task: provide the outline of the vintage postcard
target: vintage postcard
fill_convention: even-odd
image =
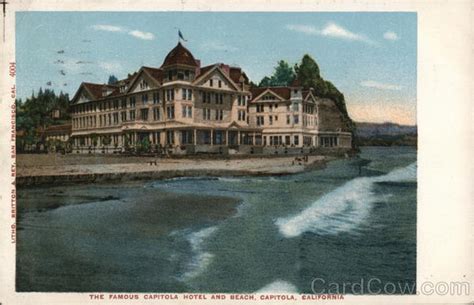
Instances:
[[[84,303],[226,303],[256,302],[282,304],[305,302],[388,303],[467,303],[472,301],[472,143],[470,103],[471,3],[432,4],[406,1],[378,3],[373,1],[321,3],[280,1],[232,2],[183,1],[174,3],[93,1],[83,2],[1,1],[3,9],[2,80],[2,213],[0,305],[21,304]]]

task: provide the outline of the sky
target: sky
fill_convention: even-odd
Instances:
[[[178,28],[187,41],[183,43],[203,65],[220,62],[241,67],[253,82],[258,83],[264,76],[272,74],[278,61],[283,59],[293,65],[300,62],[304,54],[309,54],[317,61],[323,78],[332,82],[345,96],[349,115],[357,122],[392,122],[412,125],[416,124],[417,36],[417,13],[392,13],[359,12],[341,13],[305,12],[280,13],[258,12],[37,12],[16,12],[16,24],[17,95],[23,99],[38,91],[40,87],[68,93],[72,97],[82,82],[106,83],[111,73],[120,79],[144,66],[160,67],[166,55],[178,42]]]

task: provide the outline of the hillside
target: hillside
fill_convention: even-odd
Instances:
[[[355,140],[358,146],[417,146],[417,126],[403,125],[388,122],[384,123],[355,122],[356,127]]]

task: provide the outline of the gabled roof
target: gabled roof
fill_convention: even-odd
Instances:
[[[163,67],[162,68],[167,66],[180,64],[182,65],[186,65],[194,67],[198,67],[198,64],[192,53],[179,42],[176,47],[171,50],[167,55],[161,67]]]
[[[250,90],[252,94],[252,102],[261,96],[266,93],[271,93],[283,99],[284,100],[289,100],[291,97],[291,88],[287,87],[252,87]]]
[[[102,93],[105,88],[110,89],[113,91],[108,96],[116,95],[120,93],[119,92],[118,86],[113,85],[101,84],[83,82],[72,99],[71,101],[75,101],[82,89],[86,90],[86,91],[90,96],[92,100],[96,100],[101,98],[103,97]]]
[[[229,75],[232,80],[236,83],[240,83],[240,80],[242,76],[244,80],[244,83],[248,83],[249,79],[245,73],[246,72],[243,72],[241,68],[237,67],[230,67],[230,71]]]
[[[157,85],[161,85],[162,84],[163,76],[163,72],[161,69],[157,68],[148,67],[142,66],[136,74],[134,74],[133,78],[130,82],[127,89],[127,92],[131,92],[130,91],[136,82],[140,77],[142,73],[144,73],[148,75]]]
[[[219,66],[222,64],[216,64],[212,65],[201,68],[201,72],[197,78],[193,81],[193,84],[196,84],[207,76],[209,76],[212,72],[216,70],[223,75],[226,80],[236,89],[238,90],[239,88],[236,83],[232,80],[228,74],[224,72],[222,68]]]

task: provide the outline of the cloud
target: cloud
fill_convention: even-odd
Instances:
[[[230,52],[234,52],[238,50],[236,47],[230,46],[220,42],[216,41],[208,41],[206,42],[205,42],[200,46],[202,50],[207,51],[219,51]]]
[[[144,32],[137,30],[133,30],[128,33],[128,34],[137,38],[145,40],[152,40],[154,39],[154,35],[152,33],[148,32]]]
[[[331,22],[326,24],[323,28],[317,28],[310,25],[290,24],[285,27],[289,30],[303,33],[307,35],[314,35],[335,38],[346,40],[355,41],[359,41],[371,44],[375,43],[362,34],[355,33],[333,22]]]
[[[397,91],[402,89],[402,87],[397,85],[382,83],[376,81],[368,80],[366,81],[362,81],[360,84],[361,86],[366,87],[378,89],[383,90],[393,90]]]
[[[146,40],[151,40],[155,39],[153,34],[149,32],[145,32],[138,30],[128,30],[127,28],[119,26],[103,24],[92,25],[92,29],[99,31],[113,32],[120,33],[126,33],[131,36],[139,39]]]
[[[94,25],[91,27],[95,30],[101,31],[116,32],[123,32],[125,31],[122,27],[118,26],[102,24],[96,24],[98,25]]]
[[[101,68],[110,73],[120,73],[123,69],[123,68],[120,62],[115,61],[112,61],[108,62],[100,62],[99,65]]]
[[[383,36],[385,38],[383,39],[389,40],[396,41],[394,40],[399,40],[399,36],[397,35],[398,34],[392,31],[387,31],[389,32],[385,32]]]

